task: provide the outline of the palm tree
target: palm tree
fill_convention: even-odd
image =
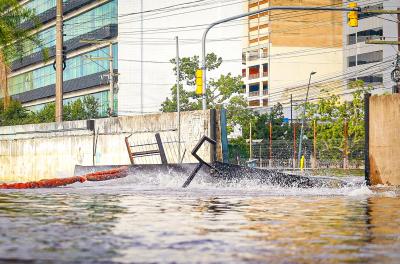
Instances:
[[[24,48],[27,44],[30,46],[42,46],[42,43],[36,34],[31,34],[31,31],[38,28],[40,24],[33,10],[30,10],[20,5],[19,1],[15,0],[0,0],[0,88],[3,87],[4,101],[4,106],[7,108],[9,101],[7,82],[7,76],[10,70],[9,65],[16,59],[24,57]],[[20,26],[25,21],[33,21],[34,28],[25,29]],[[45,48],[41,50],[45,53],[45,57],[47,57]]]

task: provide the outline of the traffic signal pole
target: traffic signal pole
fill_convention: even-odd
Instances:
[[[206,100],[207,79],[206,76],[206,40],[208,32],[214,27],[221,24],[234,20],[270,11],[277,10],[291,10],[300,11],[304,10],[311,11],[329,11],[350,12],[352,11],[359,12],[362,10],[359,8],[347,8],[325,7],[305,7],[283,6],[279,6],[275,7],[269,7],[262,9],[249,12],[223,19],[215,22],[209,25],[203,34],[202,41],[202,69],[203,73],[202,76],[203,80],[202,89],[202,107],[205,111],[207,107]]]
[[[57,0],[56,5],[56,61],[55,66],[56,64],[56,76],[55,97],[55,122],[63,122],[63,51],[63,0]]]
[[[206,40],[208,32],[214,27],[221,24],[234,20],[242,18],[267,12],[276,10],[280,10],[309,11],[325,11],[348,12],[357,12],[354,14],[363,13],[367,13],[390,14],[400,14],[400,10],[363,10],[359,7],[350,7],[346,8],[336,7],[306,7],[298,6],[300,7],[288,6],[278,6],[276,7],[270,7],[234,16],[217,21],[209,25],[206,29],[203,34],[202,41],[202,76],[203,80],[202,85],[202,102],[203,110],[206,110],[206,91],[207,87],[206,70]],[[353,19],[349,25],[354,26],[353,22],[359,18],[356,17],[348,18]],[[350,6],[355,6],[353,2]]]

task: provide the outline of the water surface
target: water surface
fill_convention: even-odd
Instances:
[[[210,186],[199,181],[185,191],[179,187],[183,180],[161,176],[138,184],[137,179],[121,179],[110,182],[77,184],[63,188],[43,190],[15,191],[0,191],[0,262],[73,263],[311,263],[400,263],[400,190],[384,187],[371,189],[361,185],[342,189],[289,189],[254,185],[250,182],[227,186]]]

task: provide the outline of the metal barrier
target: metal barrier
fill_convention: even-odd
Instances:
[[[135,164],[134,159],[139,157],[143,157],[156,155],[160,155],[161,160],[162,164],[168,164],[167,158],[165,152],[161,138],[160,133],[155,133],[156,143],[145,144],[139,145],[131,146],[129,142],[129,138],[133,135],[132,134],[127,137],[125,137],[125,142],[130,160],[132,165]],[[136,152],[132,152],[132,147],[145,146],[152,146],[157,144],[158,148],[159,149]]]
[[[182,187],[184,188],[188,187],[196,175],[202,167],[204,165],[205,165],[216,172],[220,173],[219,172],[215,167],[206,162],[199,156],[198,156],[197,152],[201,147],[204,143],[206,141],[215,146],[217,144],[216,141],[206,136],[203,136],[194,148],[191,153],[199,162],[199,163],[190,175],[185,182]]]

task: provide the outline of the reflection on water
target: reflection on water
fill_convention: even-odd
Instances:
[[[78,263],[163,262],[200,263],[204,262],[293,263],[307,263],[312,262],[335,263],[351,262],[360,263],[400,263],[400,199],[394,190],[389,196],[376,191],[371,195],[352,196],[346,195],[301,195],[301,189],[297,195],[284,196],[272,195],[264,190],[253,191],[193,189],[189,190],[144,188],[140,189],[115,188],[105,191],[104,185],[97,188],[63,188],[55,190],[20,192],[0,192],[0,261],[30,261],[56,263],[69,262]]]

